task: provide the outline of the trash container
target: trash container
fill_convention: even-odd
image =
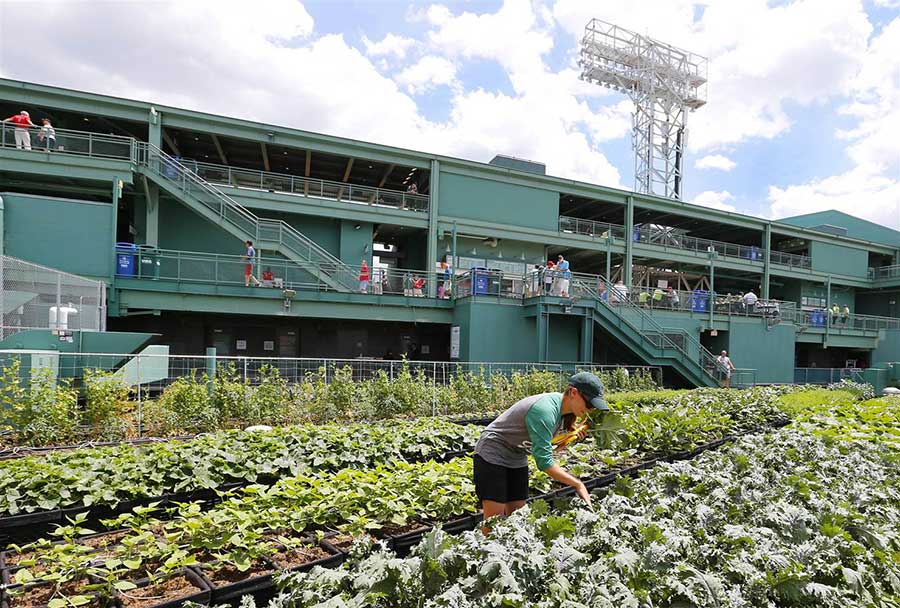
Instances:
[[[473,278],[472,291],[473,295],[488,295],[490,290],[490,276],[488,272],[485,268],[473,268],[472,271]]]
[[[160,266],[159,253],[155,247],[146,245],[139,246],[138,265],[138,273],[141,278],[157,280],[159,279]]]
[[[119,276],[134,276],[135,272],[135,255],[137,248],[134,244],[125,242],[120,242],[116,244],[116,274]]]
[[[704,313],[708,311],[709,297],[709,291],[703,290],[695,290],[691,292],[691,310],[694,312]]]

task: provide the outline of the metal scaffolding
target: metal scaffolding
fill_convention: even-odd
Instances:
[[[706,103],[707,59],[703,57],[597,19],[593,19],[587,24],[581,46],[581,78],[588,82],[611,88],[629,96],[635,105],[633,117],[632,143],[635,154],[635,191],[681,200],[683,174],[682,167],[684,151],[686,147],[687,110],[695,110]]]

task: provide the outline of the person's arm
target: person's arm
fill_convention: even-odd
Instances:
[[[554,416],[549,412],[538,402],[531,407],[525,418],[527,430],[532,444],[532,454],[538,469],[547,474],[556,481],[575,488],[578,495],[590,506],[591,502],[590,497],[583,483],[576,477],[567,472],[555,463],[552,442],[552,438],[555,431]]]

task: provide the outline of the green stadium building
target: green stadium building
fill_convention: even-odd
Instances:
[[[222,355],[436,360],[660,365],[672,384],[715,385],[721,380],[713,358],[724,349],[749,383],[804,382],[813,369],[854,368],[879,387],[897,381],[893,361],[900,361],[900,232],[835,211],[769,220],[547,175],[543,164],[502,156],[480,163],[155,104],[11,80],[0,80],[0,112],[5,118],[27,109],[35,124],[48,117],[56,130],[53,143],[32,128],[30,150],[17,140],[13,123],[4,123],[0,148],[2,255],[104,283],[105,332],[111,335],[152,334],[174,354],[203,355],[212,346]],[[0,349],[48,347],[29,331],[5,331]],[[7,329],[28,303],[9,294],[2,309]],[[245,241],[252,241],[257,257],[248,263]],[[546,269],[562,255],[570,268]]]

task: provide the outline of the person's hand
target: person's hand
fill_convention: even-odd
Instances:
[[[576,441],[581,441],[585,439],[588,433],[589,429],[590,428],[586,427],[584,428],[578,432]]]
[[[592,509],[592,503],[590,495],[583,483],[579,482],[576,488],[576,492],[579,497],[584,501],[589,509]]]

